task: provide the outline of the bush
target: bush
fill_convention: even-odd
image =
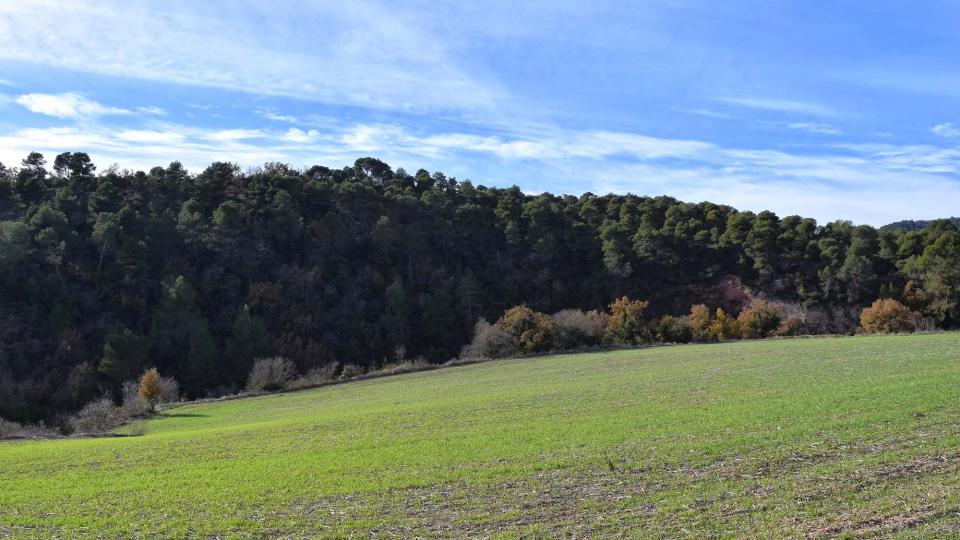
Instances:
[[[345,380],[350,379],[361,376],[365,373],[365,369],[361,366],[357,364],[353,363],[349,363],[344,365],[339,377],[340,380]]]
[[[419,371],[430,368],[431,364],[427,362],[422,358],[413,360],[405,359],[405,360],[389,363],[370,373],[372,375],[389,375]]]
[[[23,425],[15,432],[7,436],[12,437],[31,439],[55,438],[61,436],[61,434],[58,430],[48,426],[41,422],[42,423],[35,424]]]
[[[336,379],[336,373],[339,368],[339,363],[332,363],[320,367],[314,368],[309,371],[304,375],[292,381],[288,384],[288,388],[295,389],[317,386],[335,381]]]
[[[797,336],[805,333],[805,328],[803,323],[797,316],[789,316],[782,321],[776,330],[773,335],[778,336]]]
[[[291,382],[295,375],[295,369],[293,363],[288,359],[279,357],[256,359],[247,380],[246,389],[252,392],[271,392],[284,389]]]
[[[114,405],[110,398],[104,397],[86,405],[80,411],[69,418],[68,423],[75,433],[100,433],[116,427],[126,420],[122,410]]]
[[[710,326],[710,335],[712,340],[717,341],[721,341],[730,339],[734,339],[740,336],[740,330],[738,321],[728,316],[724,310],[718,307],[716,311]]]
[[[655,329],[656,340],[662,343],[688,343],[692,337],[691,327],[685,319],[679,318],[669,315],[664,315],[657,323]]]
[[[158,399],[158,402],[163,403],[172,403],[180,400],[180,396],[179,383],[174,378],[161,376],[159,381],[160,387],[160,391]]]
[[[610,314],[605,311],[599,310],[591,310],[585,314],[588,319],[600,329],[600,340],[602,344],[611,340],[607,330],[610,319]]]
[[[607,328],[611,338],[616,342],[623,344],[634,344],[649,343],[652,337],[651,332],[644,318],[644,313],[648,305],[647,301],[631,300],[624,295],[610,304],[610,317]]]
[[[124,415],[129,418],[134,418],[148,415],[151,411],[151,407],[149,403],[140,396],[138,390],[138,383],[134,381],[129,381],[122,386],[122,403],[121,408]]]
[[[481,319],[475,326],[473,339],[462,351],[461,356],[467,359],[482,359],[505,358],[519,354],[519,350],[513,336],[504,330]]]
[[[507,310],[501,318],[494,325],[513,337],[520,351],[526,353],[543,352],[557,349],[560,344],[560,330],[556,323],[548,316],[542,313],[535,311],[524,305],[520,305]]]
[[[691,332],[692,341],[703,342],[713,341],[715,338],[711,328],[713,322],[708,307],[702,303],[691,306],[688,322]]]
[[[741,336],[745,339],[758,339],[768,337],[774,333],[779,326],[782,319],[782,313],[779,307],[763,300],[757,299],[752,302],[748,307],[741,312],[737,320],[739,324]]]
[[[0,439],[10,437],[16,435],[20,431],[21,425],[15,422],[10,421],[0,418]]]
[[[874,301],[872,305],[862,310],[860,317],[860,326],[866,333],[889,333],[912,332],[916,330],[918,315],[907,307],[895,299],[885,298]]]
[[[599,318],[592,318],[580,310],[576,309],[566,309],[555,313],[552,318],[559,331],[559,344],[561,348],[568,349],[599,345],[603,340],[605,332],[605,326],[600,324]]]

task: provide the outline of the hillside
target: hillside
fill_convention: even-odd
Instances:
[[[189,398],[226,394],[244,385],[255,359],[277,356],[291,359],[300,375],[327,366],[354,364],[357,370],[376,368],[400,356],[442,363],[459,355],[480,319],[496,321],[508,307],[524,304],[548,315],[564,309],[604,310],[622,296],[649,302],[645,317],[685,316],[695,303],[737,314],[755,296],[783,302],[808,325],[797,333],[852,333],[862,309],[880,297],[895,297],[924,319],[926,328],[960,326],[960,231],[943,221],[914,235],[839,222],[822,224],[804,217],[746,212],[708,202],[686,203],[666,196],[526,194],[516,187],[494,188],[422,170],[410,174],[373,158],[358,159],[353,167],[296,169],[278,162],[244,172],[232,163],[215,163],[196,175],[176,163],[143,171],[97,170],[87,154],[64,152],[51,161],[33,152],[17,167],[0,169],[0,418],[24,423],[42,421],[62,424],[63,417],[107,393],[120,396],[123,385],[152,367],[177,380]]]
[[[0,535],[68,537],[130,535],[142,536],[289,535],[465,536],[496,533],[611,534],[624,531],[633,536],[785,536],[890,533],[901,529],[936,538],[957,530],[960,501],[957,418],[960,413],[960,333],[905,336],[796,339],[677,346],[499,361],[248,399],[181,406],[130,430],[143,436],[0,443]]]
[[[882,226],[879,230],[910,232],[920,231],[929,226],[934,222],[930,220],[903,220]],[[956,227],[960,227],[960,217],[952,217],[941,221],[948,221]]]

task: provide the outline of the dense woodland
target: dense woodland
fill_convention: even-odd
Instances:
[[[761,297],[789,305],[810,332],[851,332],[861,308],[882,297],[896,298],[943,329],[960,325],[960,232],[947,220],[907,232],[839,222],[820,224],[809,218],[737,211],[726,206],[629,195],[526,195],[517,188],[491,188],[421,170],[412,175],[372,158],[359,159],[352,168],[298,170],[275,162],[247,172],[230,163],[215,163],[199,174],[191,174],[176,162],[143,173],[110,169],[97,173],[86,153],[63,153],[50,162],[33,152],[18,167],[0,167],[0,417],[21,421],[48,420],[119,388],[151,366],[176,378],[188,396],[201,396],[242,386],[256,358],[279,356],[291,359],[299,373],[340,361],[374,368],[399,356],[443,362],[461,353],[479,319],[496,320],[508,308],[522,303],[540,312],[603,308],[621,296],[646,300],[649,317],[688,313],[693,303],[738,313],[748,299]]]

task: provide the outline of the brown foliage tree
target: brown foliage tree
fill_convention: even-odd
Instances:
[[[866,333],[889,333],[910,332],[914,331],[916,326],[917,314],[894,298],[876,299],[871,306],[863,309],[860,318],[860,326]]]
[[[494,325],[513,336],[519,349],[525,353],[542,352],[556,349],[560,342],[560,331],[556,323],[548,315],[535,311],[524,305],[520,305],[507,310],[501,318]]]
[[[608,331],[614,341],[624,344],[638,344],[651,342],[651,332],[643,316],[649,302],[638,300],[631,300],[625,295],[610,304],[610,319],[608,323]]]
[[[757,339],[769,337],[777,330],[783,317],[779,307],[763,300],[757,299],[741,312],[737,320],[739,324],[741,336],[745,339]]]

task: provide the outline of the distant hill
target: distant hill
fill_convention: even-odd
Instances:
[[[930,225],[934,220],[903,220],[882,226],[879,230],[900,230],[904,232],[918,231],[923,229]],[[956,226],[960,228],[960,217],[951,217],[946,219]]]

